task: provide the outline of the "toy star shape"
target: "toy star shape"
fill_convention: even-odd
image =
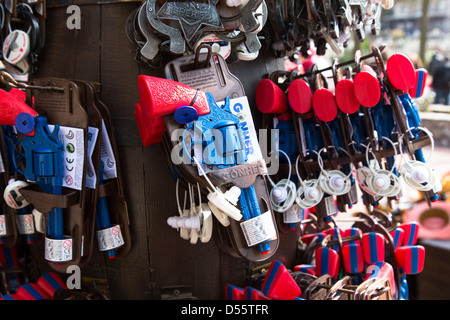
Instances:
[[[209,26],[218,29],[222,29],[223,26],[216,8],[217,0],[212,0],[210,1],[201,1],[203,2],[187,1],[165,2],[158,11],[156,17],[162,19],[177,20],[179,23],[182,31],[186,40],[188,43],[197,32],[202,28]]]

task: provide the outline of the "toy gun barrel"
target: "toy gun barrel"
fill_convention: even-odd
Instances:
[[[106,229],[111,227],[110,216],[108,205],[106,197],[97,197],[97,208],[95,218],[96,229],[99,230]],[[113,259],[116,255],[117,251],[116,249],[106,250],[106,254],[109,259]],[[99,184],[103,184],[103,163],[100,167],[99,178]]]

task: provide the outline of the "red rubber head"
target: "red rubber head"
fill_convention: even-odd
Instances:
[[[338,109],[334,95],[331,91],[325,88],[322,88],[315,91],[313,95],[312,103],[314,112],[319,120],[327,122],[334,120],[337,117]]]
[[[291,107],[296,113],[303,114],[307,113],[311,110],[312,104],[312,94],[311,89],[308,83],[301,79],[294,79],[289,86],[288,96],[288,100]]]
[[[269,79],[262,79],[258,84],[256,91],[256,103],[257,107],[262,113],[269,114],[271,113],[278,114],[282,113],[287,110],[288,104],[286,95],[274,82]]]
[[[398,53],[393,55],[387,60],[386,65],[386,70],[389,80],[394,87],[399,90],[408,90],[415,85],[416,79],[415,69],[412,62],[406,55]]]
[[[369,72],[363,71],[357,74],[354,78],[354,92],[357,99],[361,105],[365,107],[370,108],[376,105],[379,101],[381,97],[381,91],[379,82],[377,78]]]
[[[336,84],[335,91],[335,97],[338,108],[345,113],[352,114],[358,111],[360,107],[360,104],[355,94],[353,81],[349,79],[342,79]]]

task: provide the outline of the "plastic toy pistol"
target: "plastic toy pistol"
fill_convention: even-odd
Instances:
[[[49,130],[46,118],[38,115],[36,111],[20,100],[5,91],[0,90],[0,124],[5,125],[14,125],[19,133],[25,134],[21,142],[23,148],[26,165],[24,174],[27,180],[36,182],[42,188],[43,192],[60,195],[62,192],[63,168],[63,144],[58,140],[59,126],[55,125],[53,132]],[[64,238],[63,232],[63,214],[62,209],[54,207],[48,214],[47,225],[47,238],[61,240]]]
[[[34,181],[42,188],[43,192],[58,195],[62,195],[63,167],[63,144],[58,140],[59,126],[55,125],[53,132],[50,132],[48,126],[46,117],[34,117],[35,132],[34,136],[25,136],[21,142],[25,153],[25,159],[26,163],[25,176],[29,181]],[[47,234],[50,239],[62,240],[64,236],[63,231],[63,215],[62,208],[55,207],[48,213],[47,230]]]
[[[199,163],[214,166],[220,169],[227,168],[246,163],[247,159],[243,135],[241,129],[238,116],[231,113],[230,106],[230,99],[226,97],[224,106],[219,107],[211,93],[206,93],[176,81],[142,75],[137,79],[140,93],[140,103],[136,107],[135,117],[142,137],[146,137],[143,143],[149,142],[153,143],[157,141],[164,129],[157,130],[150,125],[165,115],[173,114],[176,122],[187,125],[182,136],[182,144],[185,152],[192,159],[189,147],[200,146],[203,157],[199,159],[195,158]],[[253,218],[262,215],[255,190],[253,186],[241,190],[241,204],[244,218]],[[191,128],[194,132],[194,137],[188,146],[185,140],[185,132]],[[259,249],[262,254],[268,253],[270,249],[269,243],[259,244]],[[197,140],[194,138],[198,134]]]

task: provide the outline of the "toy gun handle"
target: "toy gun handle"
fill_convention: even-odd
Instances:
[[[421,120],[417,109],[417,106],[410,96],[409,93],[405,93],[398,96],[398,97],[402,104],[404,108],[407,115],[409,124],[413,135],[416,136],[417,132],[413,129],[420,127]],[[422,149],[419,149],[414,151],[417,160],[425,163],[425,159],[424,158]]]
[[[385,148],[387,145],[387,141],[381,137],[390,138],[391,132],[395,125],[393,122],[393,115],[391,107],[387,108],[381,99],[380,102],[374,107],[370,110],[373,112],[373,116],[374,124],[375,128],[378,133],[380,142],[381,142]],[[394,156],[386,158],[389,171],[394,166],[395,162]],[[396,168],[394,168],[393,173],[398,177],[398,172]]]
[[[58,195],[62,195],[63,157],[63,144],[58,140],[59,126],[55,126],[53,132],[50,132],[47,123],[46,117],[34,117],[34,126],[35,132],[34,136],[25,136],[21,142],[25,153],[26,165],[25,176],[29,181],[34,181],[42,188],[44,192]],[[64,238],[63,229],[63,209],[55,207],[48,213],[47,226],[47,233],[50,238],[59,240]]]
[[[323,141],[319,131],[316,127],[314,121],[315,120],[311,118],[309,119],[303,119],[303,123],[305,136],[307,147],[311,153],[311,155],[313,150],[320,150],[323,146]]]

